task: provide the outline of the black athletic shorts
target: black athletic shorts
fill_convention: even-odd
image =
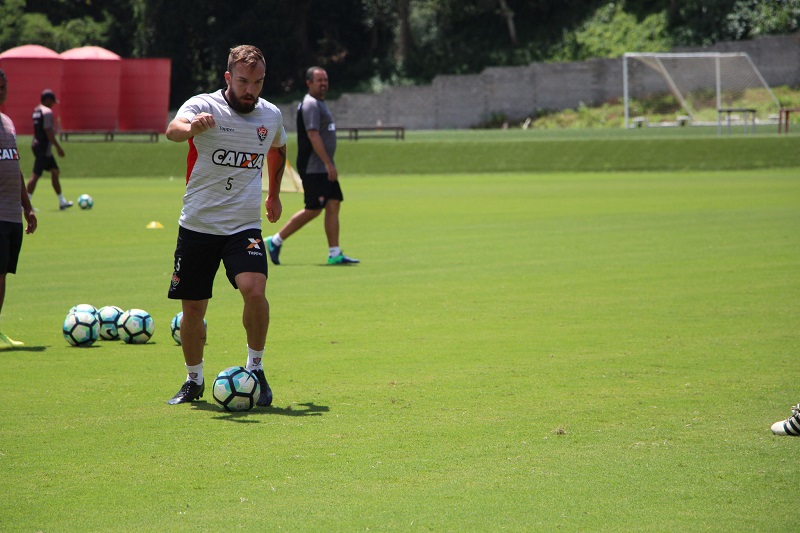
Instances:
[[[329,181],[327,173],[319,173],[301,174],[301,178],[303,185],[304,192],[305,208],[311,210],[319,210],[324,208],[328,200],[336,200],[343,201],[343,194],[338,180],[333,182]]]
[[[21,249],[23,236],[23,227],[22,223],[17,223],[4,221],[0,221],[0,274],[4,274],[8,273],[15,274]]]
[[[170,299],[200,300],[211,299],[213,284],[221,260],[225,266],[227,278],[234,288],[238,289],[235,280],[236,275],[245,272],[259,272],[267,276],[268,270],[265,249],[261,231],[257,229],[246,230],[229,236],[199,233],[179,226],[179,230],[174,260],[174,270],[168,294]]]
[[[33,170],[33,174],[41,176],[44,171],[50,171],[59,169],[58,165],[54,156],[36,156],[34,163]]]

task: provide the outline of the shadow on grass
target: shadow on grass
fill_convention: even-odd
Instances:
[[[43,352],[48,348],[45,346],[26,346],[18,347],[4,346],[0,346],[0,352],[10,352],[14,351],[19,352]]]
[[[325,413],[329,412],[330,407],[317,405],[311,402],[296,404],[291,404],[286,407],[278,407],[274,405],[265,408],[257,406],[248,411],[238,412],[225,412],[222,407],[215,403],[201,400],[190,403],[193,410],[212,411],[219,413],[216,419],[227,420],[242,423],[257,423],[258,421],[255,417],[262,415],[279,415],[296,417],[321,416]]]

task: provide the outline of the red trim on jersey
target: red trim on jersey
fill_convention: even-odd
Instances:
[[[188,141],[190,148],[187,157],[187,164],[186,183],[188,184],[194,166],[198,158],[198,153],[196,148],[193,142],[193,138],[190,138]]]

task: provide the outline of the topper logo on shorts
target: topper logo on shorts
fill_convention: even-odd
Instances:
[[[261,248],[259,245],[262,241],[261,239],[249,238],[248,239],[250,242],[246,249],[248,254],[256,256],[262,256],[264,252],[260,252]]]
[[[212,160],[216,165],[234,167],[262,169],[264,160],[264,154],[251,153],[231,151],[220,149],[212,153]]]
[[[268,129],[266,128],[263,125],[257,129],[257,134],[261,142],[262,141],[263,142],[266,138],[268,134]]]

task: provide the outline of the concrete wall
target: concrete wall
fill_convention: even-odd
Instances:
[[[474,126],[500,113],[511,119],[523,119],[538,110],[555,110],[602,103],[621,98],[623,94],[622,58],[565,63],[537,63],[520,67],[493,67],[473,75],[438,75],[430,85],[411,87],[392,87],[378,94],[346,94],[328,103],[339,127],[398,123],[409,129],[459,129]],[[800,33],[786,36],[767,37],[750,41],[721,43],[705,48],[679,48],[673,52],[747,52],[770,86],[800,86]],[[295,131],[297,102],[280,105],[287,130]]]

